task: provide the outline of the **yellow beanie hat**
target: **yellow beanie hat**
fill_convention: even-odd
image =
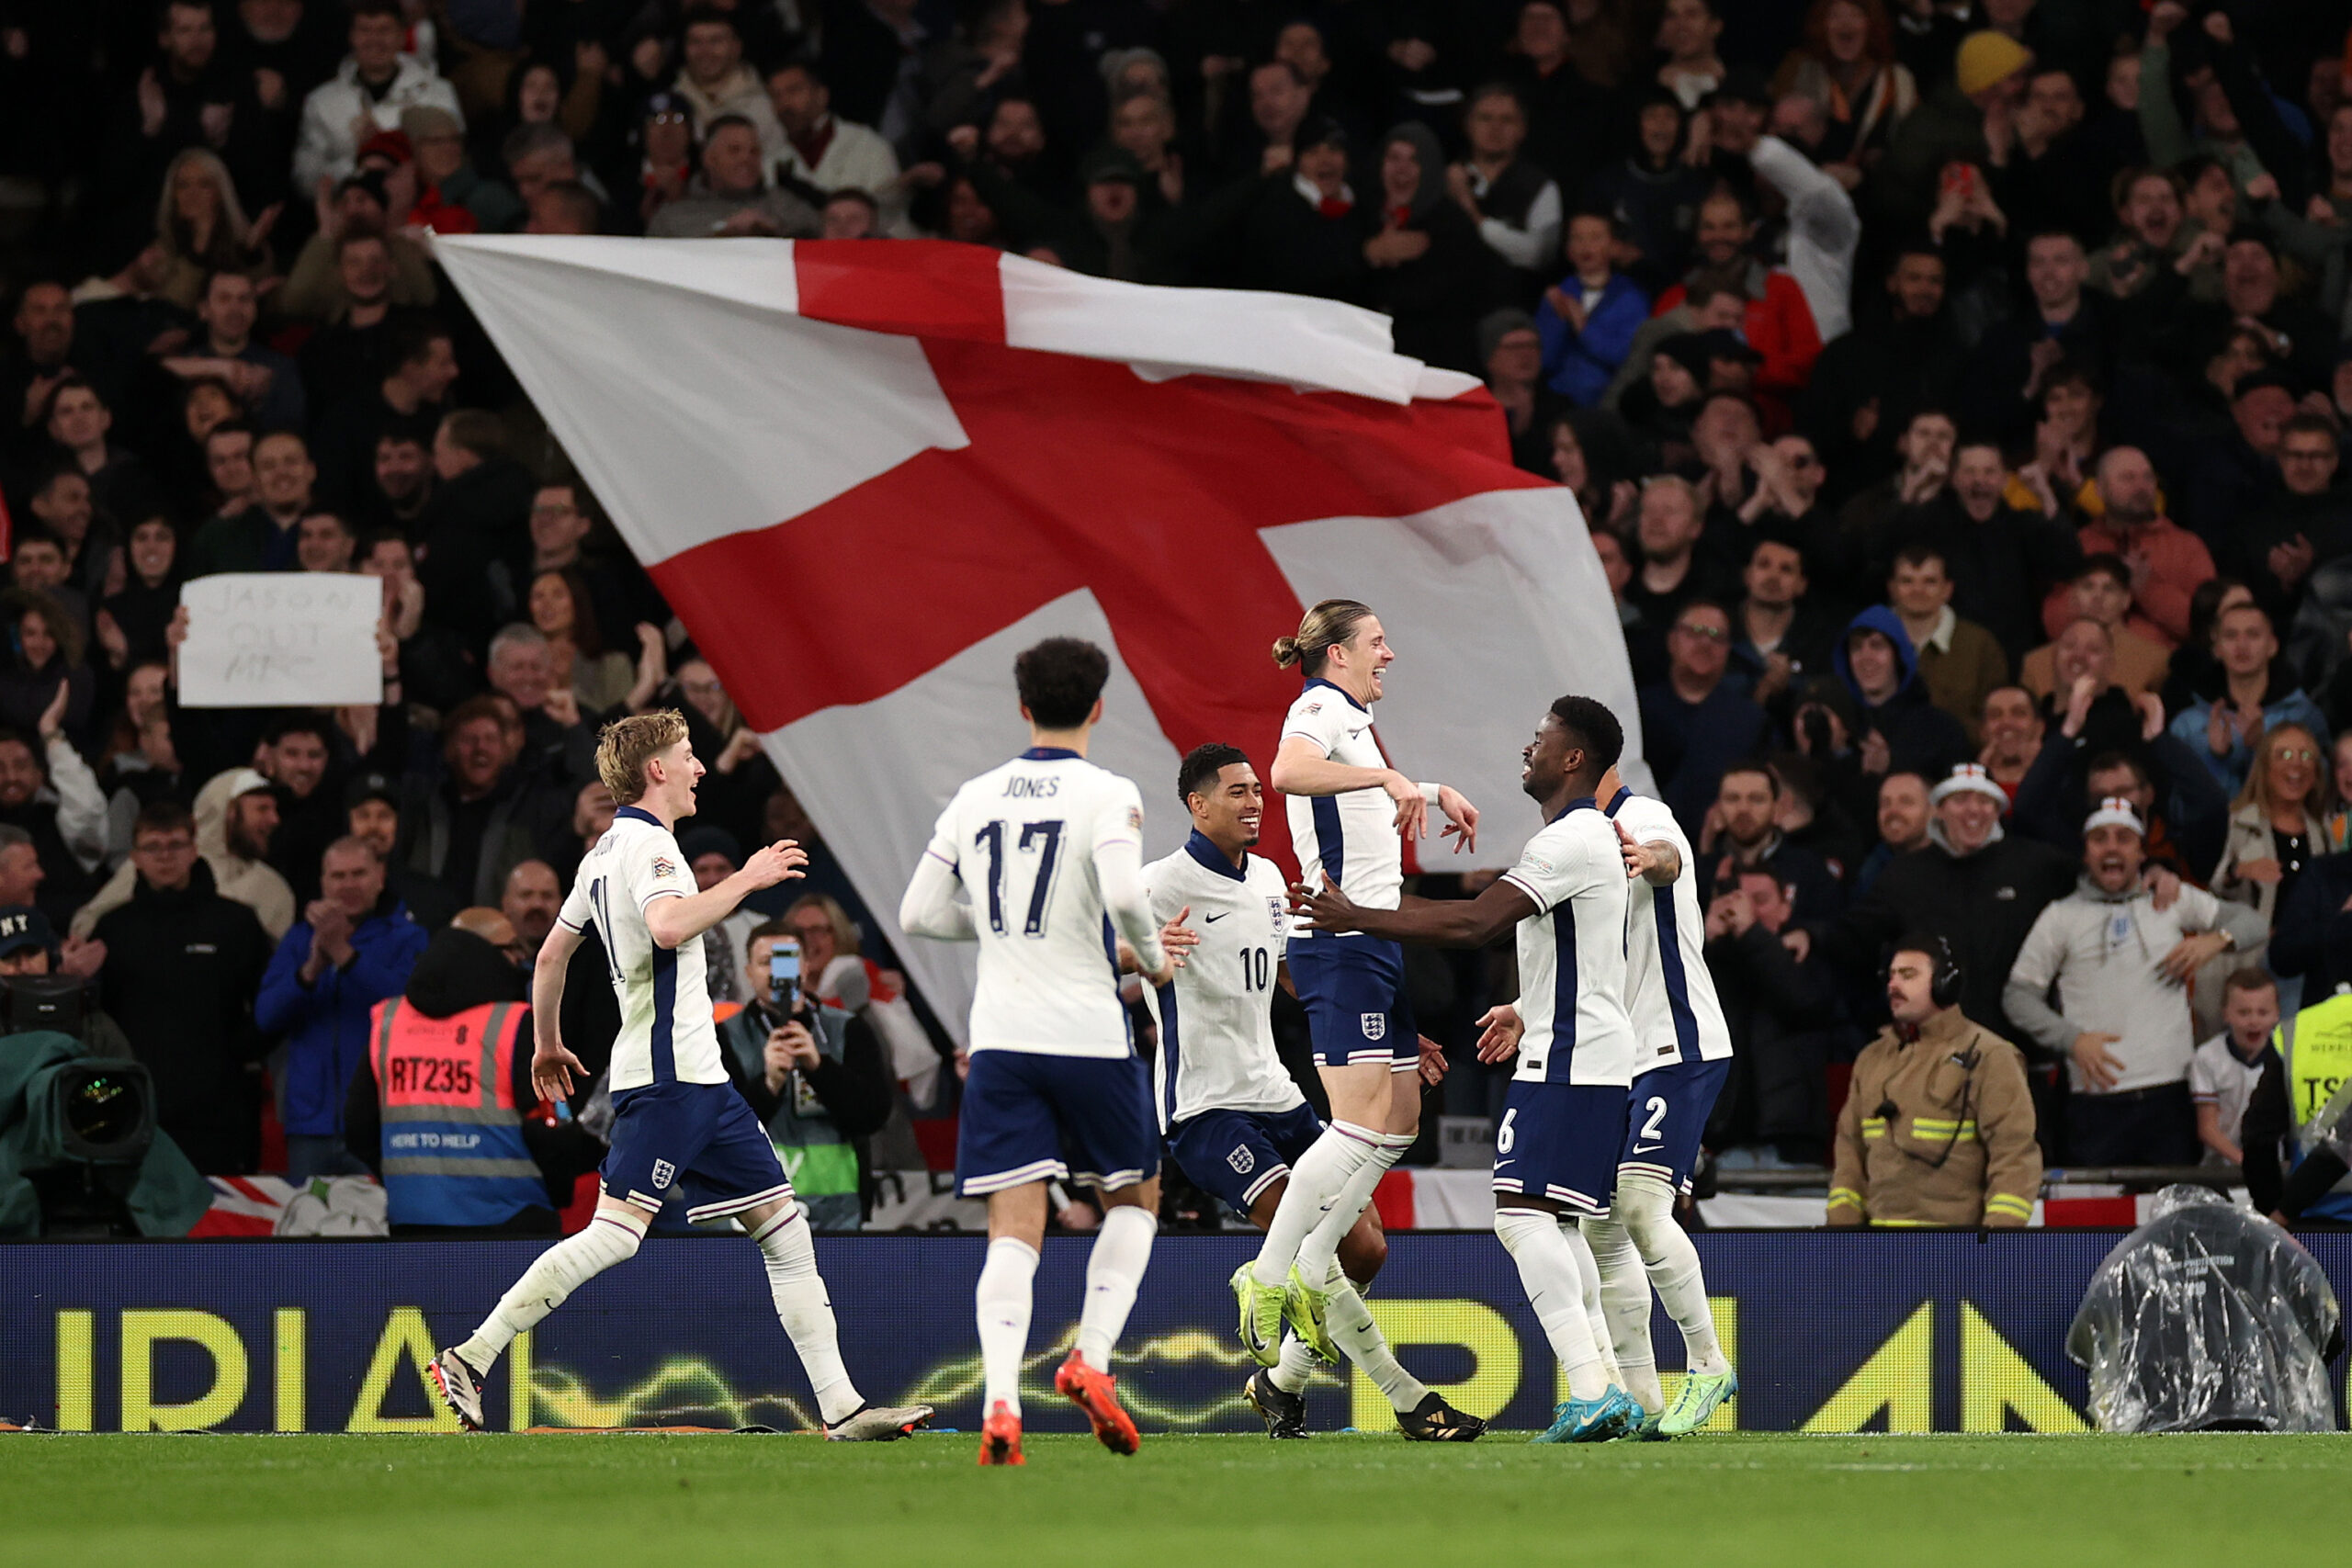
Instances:
[[[1996,85],[2026,66],[2032,58],[2031,51],[2004,34],[1989,29],[1971,33],[1960,45],[1957,57],[1957,83],[1962,93],[1972,96]]]

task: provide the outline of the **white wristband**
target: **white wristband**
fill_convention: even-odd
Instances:
[[[1421,782],[1417,785],[1428,806],[1432,808],[1439,807],[1442,784],[1431,782]]]

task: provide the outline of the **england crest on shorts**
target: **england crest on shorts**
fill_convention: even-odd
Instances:
[[[1376,1043],[1384,1039],[1386,1032],[1387,1019],[1385,1012],[1363,1012],[1360,1017],[1362,1031],[1366,1040]]]
[[[1254,1168],[1255,1160],[1253,1152],[1246,1145],[1236,1145],[1227,1157],[1227,1163],[1238,1174],[1248,1175]]]
[[[652,1185],[659,1190],[668,1188],[675,1174],[675,1168],[670,1161],[657,1159],[652,1167],[651,1177]]]

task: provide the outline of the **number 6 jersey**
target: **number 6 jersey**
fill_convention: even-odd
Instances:
[[[979,949],[977,987],[970,1018],[969,1048],[1116,1059],[1133,1053],[1120,991],[1115,939],[1102,888],[1102,863],[1124,861],[1128,879],[1139,888],[1142,812],[1137,786],[1067,750],[1035,748],[963,785],[938,819],[925,855],[946,864],[967,891]]]
[[[1278,1056],[1271,1027],[1271,995],[1284,954],[1290,921],[1285,880],[1276,864],[1251,854],[1238,872],[1216,845],[1196,830],[1180,851],[1143,868],[1154,920],[1164,924],[1190,907],[1184,924],[1201,939],[1171,982],[1150,998],[1161,1032],[1156,1089],[1162,1130],[1212,1109],[1280,1113],[1304,1103],[1304,1097]]]

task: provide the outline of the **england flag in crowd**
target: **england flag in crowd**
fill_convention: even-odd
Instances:
[[[1049,634],[1092,637],[1114,660],[1092,758],[1144,787],[1148,860],[1173,849],[1187,828],[1173,785],[1181,753],[1213,739],[1244,746],[1264,772],[1298,677],[1275,668],[1268,649],[1319,598],[1353,597],[1376,609],[1400,657],[1376,716],[1385,745],[1415,777],[1442,775],[1490,815],[1477,852],[1444,867],[1508,867],[1532,822],[1519,798],[1519,749],[1549,702],[1570,690],[1598,696],[1623,718],[1638,755],[1634,692],[1611,595],[1571,492],[1512,467],[1498,411],[1476,380],[1393,354],[1385,318],[1343,304],[1274,294],[1138,287],[949,242],[864,243],[511,236],[437,239],[435,254],[727,688],[949,1027],[959,1033],[970,990],[969,950],[899,940],[898,897],[947,795],[1023,743],[1010,676],[1013,653]],[[1288,864],[1282,812],[1267,812],[1268,852]]]

